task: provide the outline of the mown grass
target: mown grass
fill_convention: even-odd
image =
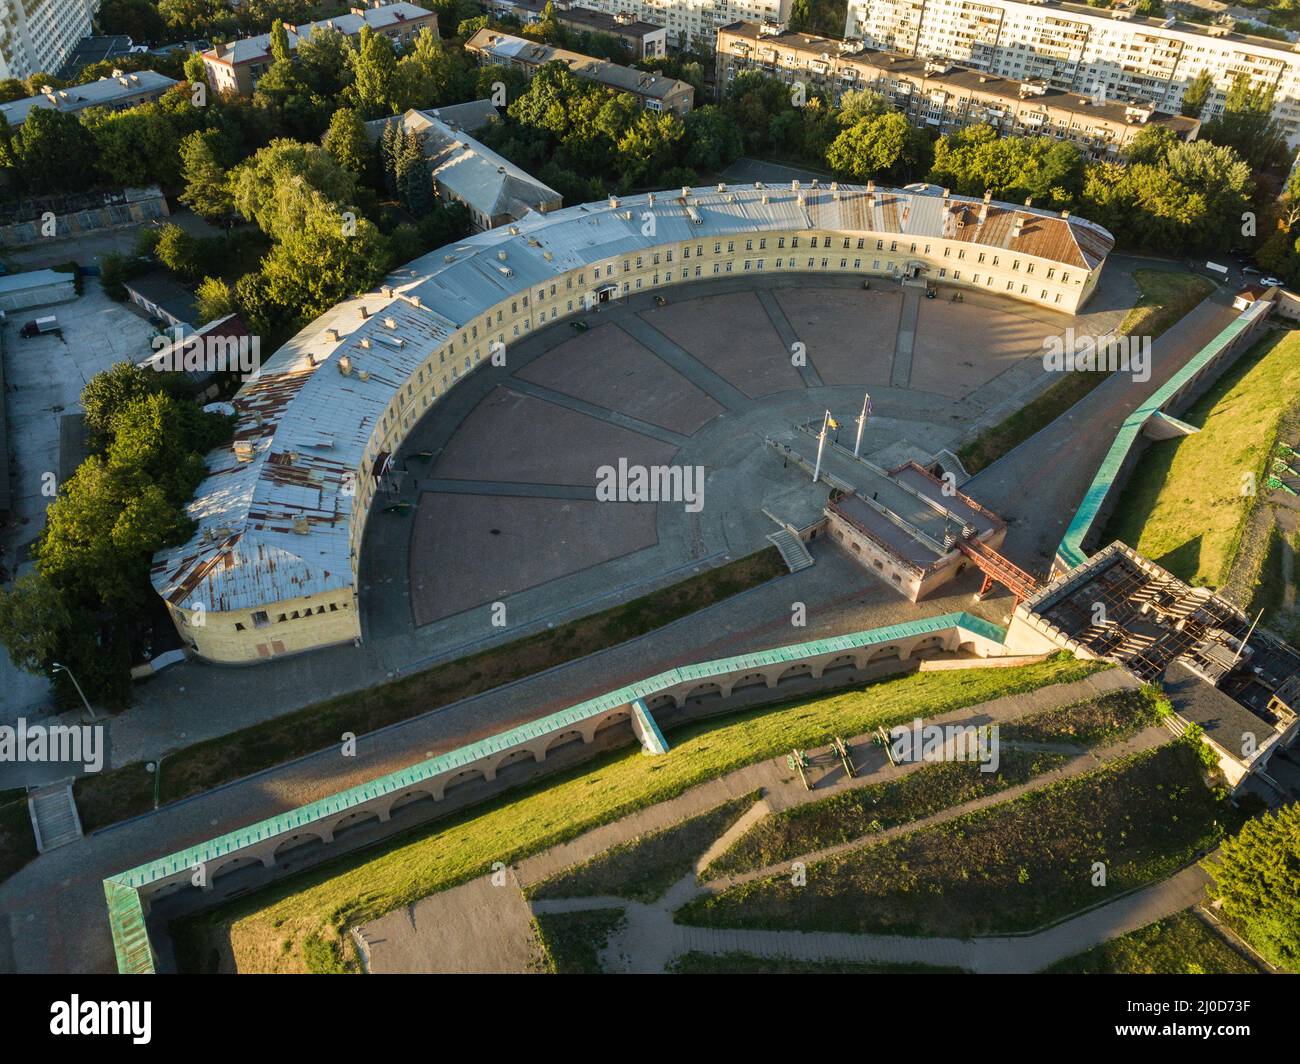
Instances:
[[[1223,793],[1206,787],[1199,752],[1190,741],[1175,741],[993,807],[883,843],[862,847],[807,866],[805,886],[784,874],[749,882],[691,902],[676,913],[678,922],[708,926],[968,937],[983,934],[1029,931],[1169,875],[1219,842],[1238,817]],[[1094,885],[1098,862],[1105,866],[1105,886]]]
[[[760,795],[754,793],[722,804],[706,812],[659,831],[647,834],[614,847],[584,863],[565,870],[526,890],[527,897],[540,899],[615,896],[648,903],[658,898],[674,884],[691,872],[697,859],[751,807]]]
[[[316,703],[301,710],[167,754],[161,765],[160,802],[169,803],[330,746],[345,732],[360,735],[622,643],[765,582],[787,571],[774,546],[613,608],[468,657],[437,666],[403,678]],[[153,780],[143,763],[136,763],[79,780],[75,788],[78,805],[87,832],[153,809]]]
[[[959,448],[958,455],[967,471],[973,474],[990,465],[1068,410],[1108,378],[1108,374],[1097,372],[1064,373],[1061,379],[1023,407]],[[1120,334],[1154,339],[1183,317],[1213,290],[1213,282],[1195,275],[1164,270],[1142,269],[1132,273],[1143,294],[1121,323]]]
[[[540,942],[545,970],[551,974],[599,974],[602,970],[599,961],[599,954],[606,946],[610,937],[625,921],[624,909],[616,908],[560,913],[541,913],[534,919],[534,928]]]
[[[1077,680],[1106,666],[1058,655],[1046,661],[1010,669],[987,669],[918,673],[827,696],[807,698],[686,725],[671,732],[672,751],[660,757],[646,757],[636,749],[614,753],[365,852],[350,855],[236,903],[178,922],[174,934],[186,943],[189,956],[204,956],[217,948],[224,965],[243,971],[302,971],[302,941],[311,934],[340,936],[342,930],[487,872],[494,861],[512,863],[751,763],[824,741],[832,734],[852,735],[1044,686]]]
[[[917,768],[898,779],[849,790],[825,799],[788,808],[757,823],[708,866],[707,879],[752,871],[910,823],[1029,781],[1070,761],[1070,754],[1013,749],[1003,745],[997,772],[985,773],[977,762],[945,761]],[[1158,720],[1154,695],[1124,690],[1060,708],[1045,710],[999,728],[1001,742],[1072,743],[1079,749],[1117,741]]]
[[[1219,587],[1227,580],[1242,530],[1257,499],[1267,492],[1264,482],[1279,423],[1300,396],[1300,332],[1271,333],[1252,346],[1182,418],[1201,430],[1186,437],[1152,443],[1143,453],[1124,488],[1103,541],[1122,540],[1190,584]]]
[[[688,952],[674,959],[665,970],[672,974],[932,974],[938,973],[966,974],[964,969],[919,964],[861,963],[838,961],[808,961],[785,958],[761,957],[741,952],[716,955],[698,952]]]
[[[1050,973],[1099,974],[1262,974],[1262,970],[1190,910],[1186,910],[1063,960],[1046,969]]]

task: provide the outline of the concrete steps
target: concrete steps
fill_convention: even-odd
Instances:
[[[787,529],[784,528],[774,533],[770,533],[767,537],[778,549],[790,572],[797,572],[810,567],[814,564],[814,560],[801,540]]]
[[[73,795],[71,783],[65,782],[29,791],[28,801],[38,852],[42,853],[80,839],[83,834]]]

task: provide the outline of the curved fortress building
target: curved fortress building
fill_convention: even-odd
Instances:
[[[365,526],[387,463],[418,420],[495,349],[598,303],[686,282],[749,272],[826,273],[927,280],[996,293],[1072,314],[1090,297],[1114,238],[1104,229],[1083,219],[921,188],[910,190],[838,185],[803,187],[791,186],[721,186],[615,199],[534,215],[424,256],[391,275],[382,289],[344,302],[310,324],[274,354],[234,400],[239,417],[233,444],[208,456],[209,473],[189,509],[199,528],[189,542],[156,555],[151,578],[191,651],[215,662],[246,663],[360,639],[357,574]]]

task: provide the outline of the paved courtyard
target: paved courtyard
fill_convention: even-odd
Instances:
[[[407,551],[409,619],[416,628],[434,624],[451,643],[488,631],[491,604],[506,599],[510,623],[535,623],[567,603],[588,602],[605,588],[651,588],[663,575],[715,564],[760,549],[777,526],[768,514],[800,526],[818,517],[826,493],[767,446],[830,408],[849,441],[865,390],[874,397],[863,452],[885,467],[955,446],[976,419],[1042,378],[1042,343],[1072,322],[1067,317],[997,297],[973,294],[960,304],[881,280],[865,291],[859,280],[758,276],[723,279],[669,291],[662,306],[640,293],[587,315],[588,332],[554,326],[508,347],[505,366],[480,369],[415,430],[404,451],[400,495],[418,506],[413,521],[379,514],[372,534],[386,560]],[[681,502],[595,502],[598,469],[620,465],[703,467],[703,508],[694,513]],[[395,631],[401,623],[386,582],[367,602],[367,617]]]

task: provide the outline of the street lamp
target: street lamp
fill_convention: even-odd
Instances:
[[[52,662],[52,668],[54,672],[64,672],[68,675],[75,687],[92,721],[97,720],[97,716],[94,711],[70,668],[57,662]]]

